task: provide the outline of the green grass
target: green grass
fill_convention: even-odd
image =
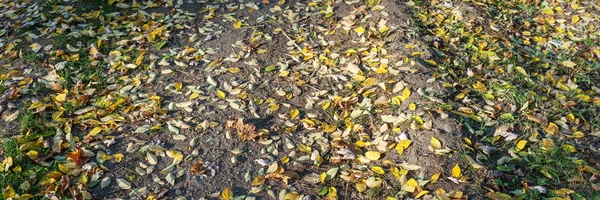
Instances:
[[[600,119],[597,106],[588,101],[583,100],[586,94],[589,98],[599,95],[592,90],[599,87],[600,66],[595,59],[585,55],[592,49],[597,49],[599,45],[586,39],[579,41],[572,41],[551,31],[555,28],[552,24],[538,22],[534,18],[547,16],[542,6],[526,1],[477,1],[464,3],[476,9],[483,22],[468,25],[466,22],[475,17],[465,13],[460,19],[444,7],[432,5],[424,1],[416,1],[411,19],[422,34],[436,39],[440,45],[430,48],[436,53],[437,71],[445,82],[458,83],[455,87],[447,88],[442,97],[447,103],[438,106],[455,111],[459,108],[470,108],[480,120],[476,121],[464,115],[449,115],[461,122],[471,141],[496,147],[500,150],[492,155],[484,155],[487,167],[505,172],[507,176],[499,177],[495,182],[502,187],[500,191],[525,199],[535,199],[556,196],[550,193],[541,194],[526,188],[538,185],[543,186],[549,190],[568,188],[584,196],[592,196],[592,188],[587,181],[577,182],[572,179],[588,180],[592,174],[580,170],[588,158],[582,154],[590,144],[587,138],[574,139],[569,136],[577,130],[588,134],[600,129]],[[506,142],[494,135],[495,126],[508,125],[513,127],[512,131],[519,135],[517,140],[528,140],[527,147],[521,151],[515,151],[516,141]],[[572,114],[576,120],[564,120],[558,131],[551,135],[544,130],[551,122],[556,123]],[[543,150],[541,140],[545,138],[552,139],[556,145],[556,149],[547,151]],[[573,42],[574,48],[561,49],[550,44],[557,41]],[[575,145],[579,152],[571,153],[561,149],[561,145],[566,143]],[[514,159],[502,165],[496,167],[496,161],[505,156]],[[499,105],[500,110],[488,111],[480,109],[484,106],[494,106]],[[468,97],[471,101],[464,101],[454,98],[459,94]],[[489,60],[487,54],[494,54],[499,58],[495,61]],[[564,66],[564,61],[571,61],[577,64],[570,67]],[[520,34],[525,31],[529,31],[531,36],[527,38]],[[484,84],[485,89],[476,89],[475,84]],[[485,100],[484,95],[493,95],[494,100]],[[576,85],[577,89],[565,88],[567,84]],[[549,40],[537,42],[533,36]],[[497,30],[490,29],[494,25],[504,27]],[[539,116],[539,120],[530,120],[529,116]],[[476,72],[467,77],[467,70]],[[449,49],[450,44],[458,50]],[[471,153],[483,154],[477,150]],[[521,178],[518,174],[525,174]]]
[[[26,135],[29,131],[29,134],[25,136],[25,140],[34,140],[40,137],[45,137],[53,135],[56,131],[52,128],[49,128],[48,125],[49,119],[42,115],[38,113],[32,113],[26,110],[22,110],[22,115],[21,113],[19,117],[20,127],[20,134]]]
[[[19,135],[24,137],[6,138],[0,139],[0,147],[4,153],[0,157],[3,159],[12,158],[14,164],[10,167],[9,171],[0,172],[0,188],[5,189],[10,186],[14,189],[16,193],[20,195],[27,194],[38,194],[43,188],[38,182],[45,178],[47,173],[57,169],[54,162],[50,162],[50,166],[46,166],[38,164],[27,155],[28,152],[33,150],[38,152],[39,157],[46,155],[50,149],[44,147],[42,141],[55,133],[54,128],[48,126],[48,119],[36,113],[32,113],[22,109],[19,119]],[[29,147],[21,150],[26,143]]]
[[[34,64],[35,65],[43,63],[44,59],[44,55],[40,53],[27,53],[23,55],[23,59],[26,63],[30,64]]]
[[[92,84],[95,88],[100,89],[104,88],[106,86],[106,82],[105,69],[101,66],[91,66],[90,61],[86,58],[81,58],[80,60],[74,61],[69,62],[64,69],[60,71],[60,76],[65,78],[65,82],[62,87],[69,89],[77,85],[80,80],[82,85]]]

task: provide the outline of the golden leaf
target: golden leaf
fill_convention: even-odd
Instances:
[[[294,108],[293,107],[290,111],[290,117],[291,119],[295,119],[299,114],[300,113],[298,109]]]
[[[576,63],[575,63],[571,61],[568,60],[566,61],[561,62],[562,65],[569,68],[572,68],[576,66]]]
[[[554,123],[550,122],[546,128],[544,130],[547,134],[554,135],[558,130],[558,126]]]
[[[354,29],[354,31],[360,35],[361,35],[366,31],[364,27],[360,26],[360,27]]]
[[[430,177],[430,181],[433,183],[434,183],[438,180],[440,175],[442,174],[440,173],[436,173],[434,174]]]
[[[118,154],[114,154],[113,157],[115,160],[115,162],[121,162],[124,157],[124,155],[119,153]]]
[[[370,169],[374,172],[381,175],[385,174],[385,172],[383,168],[378,166],[371,166]]]
[[[365,153],[365,155],[369,160],[374,161],[378,160],[380,158],[381,154],[380,152],[374,151],[369,151]]]
[[[233,25],[234,28],[237,29],[241,28],[242,24],[242,22],[240,21],[235,21]]]
[[[221,198],[224,200],[231,200],[233,197],[233,193],[229,187],[225,188],[221,193]]]
[[[452,169],[451,173],[453,177],[457,178],[460,177],[461,173],[461,170],[458,164],[456,164]]]
[[[432,146],[436,149],[441,149],[442,147],[441,143],[437,138],[433,137],[431,137],[431,141],[430,142],[431,146]]]
[[[409,88],[404,88],[404,90],[402,92],[401,96],[401,100],[404,101],[409,98],[409,97],[411,94],[411,92]]]
[[[302,152],[309,153],[312,151],[311,147],[307,146],[303,144],[297,144],[298,149]]]
[[[527,140],[520,140],[517,142],[516,149],[517,151],[521,151],[526,146],[527,142]]]
[[[95,136],[103,130],[101,127],[97,127],[93,128],[88,134],[87,137],[93,137]]]
[[[408,106],[409,109],[413,111],[417,110],[416,109],[416,104],[412,103],[411,102]]]
[[[222,91],[218,89],[216,91],[217,96],[222,99],[225,99],[226,98],[226,94]]]
[[[396,149],[398,153],[399,154],[401,155],[405,149],[407,149],[410,145],[412,143],[411,140],[407,139],[401,141],[396,145]]]
[[[420,192],[413,198],[418,199],[426,194],[430,193],[428,192],[430,191],[424,190]]]

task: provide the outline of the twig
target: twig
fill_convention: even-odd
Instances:
[[[313,69],[313,72],[310,77],[306,80],[304,81],[308,83],[310,80],[311,79],[312,79],[318,70],[318,67],[317,69]]]
[[[297,44],[296,44],[295,40],[294,40],[290,37],[289,37],[285,31],[286,30],[283,30],[281,31],[286,38],[291,41],[294,41],[293,43],[296,48],[300,51],[302,51],[302,47],[301,49],[300,46]]]

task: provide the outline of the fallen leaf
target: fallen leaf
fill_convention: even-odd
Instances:
[[[132,186],[131,185],[128,181],[122,178],[117,178],[116,181],[118,186],[122,189],[127,190],[131,189]]]
[[[431,137],[430,143],[433,148],[436,149],[441,149],[442,147],[441,142],[436,138],[435,137]]]
[[[233,193],[229,187],[225,188],[221,193],[221,198],[224,200],[231,200],[233,197]]]
[[[457,163],[452,169],[452,177],[459,178],[461,174],[461,169]]]
[[[380,152],[374,151],[369,151],[365,153],[365,155],[369,160],[374,161],[378,160],[380,158],[381,154]]]

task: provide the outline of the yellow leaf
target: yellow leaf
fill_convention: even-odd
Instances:
[[[376,80],[375,78],[368,78],[363,82],[363,86],[365,87],[369,87],[375,84]]]
[[[225,99],[226,95],[224,92],[218,89],[216,91],[217,96],[222,99]]]
[[[431,65],[435,66],[438,64],[433,60],[426,60],[424,61]]]
[[[408,106],[409,109],[413,111],[417,110],[416,109],[416,104],[412,103],[411,102]]]
[[[580,131],[576,131],[572,136],[577,139],[583,138],[585,135],[584,133]]]
[[[440,173],[436,173],[434,174],[430,177],[430,181],[433,183],[434,183],[438,180],[440,175],[442,174]]]
[[[288,193],[284,196],[284,200],[298,200],[300,199],[300,195],[296,192],[290,192],[292,193]]]
[[[67,173],[69,172],[69,167],[65,164],[63,164],[59,163],[58,166],[59,171],[60,171],[66,174]]]
[[[181,90],[183,85],[182,82],[178,82],[174,85],[176,86],[174,87],[176,91],[180,91]]]
[[[311,147],[307,146],[303,144],[297,144],[298,149],[302,152],[309,153],[312,151]]]
[[[413,187],[417,187],[418,185],[417,181],[414,179],[413,178],[409,179],[406,183],[406,185]]]
[[[324,171],[323,173],[321,173],[319,178],[321,183],[324,183],[326,181],[327,175]]]
[[[383,67],[379,67],[375,72],[378,74],[384,74],[388,73],[388,70],[387,69]]]
[[[381,154],[380,152],[374,151],[369,151],[365,153],[365,155],[369,160],[374,161],[378,160],[380,158]]]
[[[548,134],[553,135],[558,131],[558,126],[554,123],[550,122],[547,127],[546,127],[544,131]]]
[[[321,105],[323,110],[326,110],[331,104],[331,102],[329,101],[325,101],[325,103],[324,101],[322,105]]]
[[[576,24],[580,19],[581,18],[577,15],[576,15],[572,17],[571,22],[572,24]]]
[[[290,71],[285,70],[287,71],[283,71],[278,75],[281,77],[285,77],[289,75],[290,73]]]
[[[362,192],[366,190],[366,184],[362,183],[357,183],[355,186],[355,187],[357,190],[357,191],[361,193]]]
[[[554,149],[555,145],[553,140],[552,139],[544,138],[542,141],[542,149],[545,150],[550,150]]]
[[[25,154],[31,159],[34,160],[38,159],[39,154],[38,153],[38,152],[34,150],[31,150]]]
[[[520,73],[525,76],[528,76],[528,74],[525,70],[525,69],[519,66],[515,67],[515,69]]]
[[[56,101],[60,102],[64,102],[66,99],[66,93],[60,93],[62,94],[58,94],[55,98]]]
[[[298,109],[294,108],[293,107],[290,111],[290,117],[291,119],[295,119],[299,114],[300,113]]]
[[[328,198],[327,199],[331,198],[332,199],[337,199],[337,189],[334,187],[329,187],[328,193],[327,196]]]
[[[229,67],[231,68],[227,68],[227,69],[229,72],[234,74],[240,72],[241,71],[240,68],[236,67]]]
[[[411,92],[409,88],[404,88],[404,90],[402,92],[401,96],[401,100],[404,101],[409,98],[409,97],[411,94]]]
[[[254,177],[256,178],[252,181],[251,186],[259,186],[264,184],[265,180],[266,179],[262,176],[256,176],[258,177]]]
[[[237,29],[241,28],[242,24],[242,22],[240,21],[235,21],[233,25],[234,28]]]
[[[396,97],[392,97],[391,102],[392,105],[397,105],[401,104],[402,100],[401,101],[402,97],[400,96],[394,96]]]
[[[458,164],[456,164],[453,168],[451,173],[453,177],[457,178],[460,177],[461,173],[461,170]]]
[[[124,155],[119,153],[118,154],[114,154],[113,157],[115,160],[115,162],[121,162],[124,157]]]
[[[144,56],[144,53],[141,53],[135,60],[135,64],[139,66],[140,65],[142,64]]]
[[[103,130],[101,127],[96,127],[94,128],[89,132],[87,137],[93,137],[95,136]]]
[[[401,141],[396,145],[396,149],[398,153],[399,154],[401,155],[405,149],[407,149],[410,145],[412,143],[411,140],[407,139],[405,139]]]
[[[430,143],[432,147],[433,145],[434,149],[441,149],[442,147],[441,143],[437,138],[433,137],[432,136]]]
[[[385,174],[385,172],[383,168],[378,166],[371,166],[370,169],[374,172],[381,175]]]
[[[516,149],[517,151],[521,151],[526,146],[527,142],[527,140],[521,140],[517,142]]]
[[[364,76],[357,74],[353,76],[353,80],[354,79],[358,81],[364,81],[366,78]]]
[[[177,160],[182,161],[184,157],[183,153],[179,151],[173,150],[169,150],[168,152],[167,150],[167,154],[170,158],[171,157],[175,160]]]
[[[554,11],[550,8],[546,8],[541,10],[542,12],[542,13],[550,15],[554,15]]]
[[[561,62],[562,65],[569,68],[574,68],[572,67],[576,66],[576,63],[575,63],[571,61],[568,60],[566,61]]]
[[[194,92],[190,95],[189,99],[191,100],[195,99],[199,97],[199,93]]]
[[[34,43],[30,45],[31,48],[33,52],[37,53],[41,48],[41,45],[37,43]]]
[[[225,188],[221,193],[221,198],[224,200],[231,200],[233,197],[233,193],[229,187]]]
[[[360,26],[360,27],[354,29],[354,31],[360,35],[361,35],[366,31],[364,27]]]
[[[472,141],[468,138],[464,137],[466,138],[463,138],[463,140],[467,145],[472,146]]]
[[[577,152],[577,151],[576,147],[570,144],[563,144],[562,147],[563,150],[571,153]]]
[[[429,193],[429,191],[425,190],[424,190],[420,192],[413,198],[417,199],[423,196],[424,196],[424,195]]]
[[[423,119],[419,116],[416,116],[416,115],[411,118],[419,125],[423,125],[424,123]]]

